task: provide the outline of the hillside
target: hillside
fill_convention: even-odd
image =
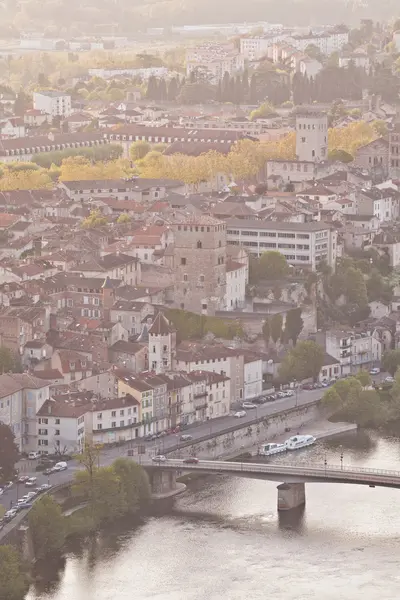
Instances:
[[[61,0],[4,0],[0,4],[0,36],[11,35],[17,31],[45,30],[47,34],[70,35],[117,32],[127,35],[153,27],[170,27],[174,25],[215,23],[264,21],[306,26],[321,23],[338,23],[357,24],[361,18],[372,18],[379,21],[395,17],[399,11],[398,0],[368,0],[364,3],[360,0],[282,0],[247,0],[247,2],[227,0],[204,0],[200,2],[196,0],[71,0],[67,2]]]

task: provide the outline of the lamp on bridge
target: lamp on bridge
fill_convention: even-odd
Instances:
[[[341,469],[342,471],[343,469],[343,446],[340,446],[340,451],[341,451],[340,455]]]

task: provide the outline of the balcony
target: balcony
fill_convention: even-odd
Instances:
[[[206,400],[199,400],[197,403],[195,400],[194,405],[195,410],[199,410],[206,409],[208,406],[208,402],[207,404]]]
[[[196,393],[195,392],[193,396],[195,400],[196,399],[206,397],[208,396],[208,392],[206,390]]]

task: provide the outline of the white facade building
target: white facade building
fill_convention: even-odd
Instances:
[[[20,452],[28,452],[37,450],[37,437],[36,414],[43,404],[49,397],[49,382],[43,380],[26,373],[20,374],[6,374],[0,375],[0,420],[11,428],[15,436],[15,441]]]
[[[227,310],[234,310],[244,307],[245,301],[247,277],[247,270],[246,265],[240,263],[229,259],[226,264],[226,296],[225,305]]]
[[[324,261],[334,269],[336,264],[337,248],[337,232],[322,222],[295,223],[285,222],[271,222],[252,220],[230,219],[227,223],[227,245],[243,245],[253,254],[259,256],[264,252],[273,250],[282,253],[291,265],[298,266],[315,270],[320,262]]]
[[[187,51],[186,56],[186,73],[188,77],[193,70],[202,69],[208,71],[213,80],[217,81],[221,80],[226,72],[231,75],[241,72],[244,68],[244,58],[236,49],[232,43],[219,44],[215,43],[205,43]]]
[[[34,92],[33,99],[34,109],[41,111],[53,118],[58,117],[65,118],[70,116],[72,111],[71,106],[71,96],[63,92],[53,91],[43,91],[39,92]]]
[[[328,119],[327,114],[314,111],[306,111],[298,110],[296,114],[296,156],[299,161],[305,161],[318,162],[326,160],[328,156]]]
[[[244,360],[244,400],[250,400],[258,397],[262,394],[263,384],[263,363],[262,358],[259,358],[246,354]]]

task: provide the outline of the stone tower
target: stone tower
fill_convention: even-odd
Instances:
[[[320,162],[326,160],[328,156],[328,118],[326,113],[314,111],[308,111],[299,109],[296,113],[296,156],[298,161]]]
[[[104,318],[106,320],[108,320],[110,315],[110,310],[115,302],[115,295],[114,288],[111,281],[109,277],[107,276],[102,286],[102,299]]]
[[[158,312],[151,326],[148,331],[148,351],[149,369],[158,373],[162,373],[166,371],[171,371],[173,367],[173,359],[175,355],[176,345],[176,332],[165,316],[162,312]]]
[[[393,179],[398,179],[400,176],[400,112],[397,108],[397,113],[393,125],[389,132],[389,177]]]
[[[204,215],[191,215],[173,224],[174,240],[173,267],[175,275],[174,292],[174,303],[175,307],[198,313],[211,315],[224,308],[226,289],[226,224],[210,216]]]

